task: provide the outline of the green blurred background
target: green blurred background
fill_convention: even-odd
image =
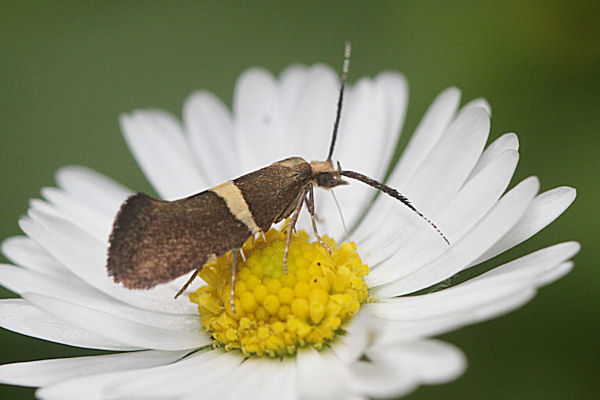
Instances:
[[[260,65],[278,74],[287,64],[325,62],[339,69],[344,40],[352,40],[353,52],[350,80],[390,69],[400,70],[408,77],[411,93],[403,146],[429,103],[444,88],[455,85],[462,89],[464,100],[485,96],[493,106],[492,139],[509,130],[519,133],[521,160],[513,183],[531,174],[540,176],[543,190],[565,184],[578,188],[578,200],[559,220],[532,239],[497,260],[501,262],[556,242],[575,239],[584,244],[573,273],[542,291],[531,303],[510,315],[442,336],[467,353],[470,368],[458,381],[445,385],[419,388],[410,399],[445,398],[526,399],[600,398],[600,347],[597,333],[600,322],[598,250],[598,225],[600,125],[600,5],[598,1],[414,2],[213,2],[121,2],[35,3],[2,1],[0,15],[0,107],[2,117],[0,239],[19,234],[17,219],[26,212],[28,199],[39,196],[40,187],[54,184],[53,173],[65,164],[84,164],[141,191],[151,190],[123,143],[117,121],[118,114],[142,107],[160,107],[179,115],[184,98],[197,88],[210,89],[230,105],[235,79],[247,67]],[[0,334],[0,363],[94,353],[40,341],[2,330]],[[33,390],[0,385],[0,398],[32,398]],[[15,295],[1,288],[3,298]]]

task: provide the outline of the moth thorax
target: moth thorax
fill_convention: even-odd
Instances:
[[[289,157],[289,158],[276,162],[271,165],[278,166],[292,169],[302,171],[306,170],[310,167],[307,161],[300,157]]]
[[[331,173],[336,172],[338,171],[334,168],[333,163],[330,159],[326,161],[311,161],[310,163],[311,169],[313,174],[324,173]]]

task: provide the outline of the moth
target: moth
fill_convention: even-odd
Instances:
[[[398,200],[429,223],[442,237],[449,244],[442,232],[410,203],[408,199],[396,190],[386,185],[357,172],[341,169],[339,162],[335,167],[332,158],[338,130],[349,63],[350,46],[347,42],[345,52],[337,109],[329,151],[326,160],[308,162],[298,156],[288,158],[191,196],[173,201],[158,200],[142,193],[137,193],[126,200],[117,214],[109,240],[107,268],[114,281],[132,289],[147,289],[174,279],[195,270],[191,277],[175,296],[179,296],[193,280],[205,264],[230,251],[233,255],[232,268],[231,303],[233,311],[233,293],[238,253],[247,239],[265,232],[274,224],[290,216],[283,260],[283,268],[287,274],[287,258],[292,234],[303,204],[307,206],[316,239],[330,252],[318,233],[315,220],[313,187],[331,189],[347,183],[342,177],[358,180]]]

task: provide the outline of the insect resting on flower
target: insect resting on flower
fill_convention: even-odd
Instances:
[[[125,201],[116,217],[110,237],[107,267],[109,275],[129,289],[149,289],[159,284],[173,280],[191,271],[196,271],[174,297],[179,296],[195,278],[202,267],[228,251],[232,251],[231,307],[235,313],[233,299],[237,258],[243,244],[249,237],[266,232],[271,225],[291,216],[287,230],[287,238],[283,260],[283,268],[287,274],[287,260],[290,242],[302,206],[305,202],[312,221],[313,232],[320,244],[329,251],[317,231],[315,216],[313,186],[330,189],[347,183],[342,177],[358,180],[398,200],[425,220],[450,244],[437,226],[422,214],[397,190],[357,172],[342,169],[339,163],[335,167],[332,160],[341,114],[343,98],[350,57],[350,44],[346,43],[345,52],[336,116],[330,147],[326,160],[308,162],[299,157],[291,157],[194,195],[174,201],[162,201],[141,193],[134,194]]]

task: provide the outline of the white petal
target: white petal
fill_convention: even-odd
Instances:
[[[150,350],[115,354],[54,359],[6,364],[0,366],[0,383],[23,386],[44,386],[66,380],[84,376],[143,368],[148,368],[168,364],[182,358],[188,352],[182,351],[171,352]]]
[[[345,333],[338,336],[336,340],[331,346],[336,355],[343,363],[348,364],[357,360],[363,355],[364,349],[368,346],[370,338],[372,334],[373,319],[369,312],[364,312],[362,308],[357,315],[355,315],[347,325],[343,327]]]
[[[446,314],[434,317],[402,320],[379,319],[377,323],[378,333],[374,336],[377,343],[397,343],[404,342],[424,337],[431,337],[455,330],[466,325],[478,323],[485,320],[491,319],[512,311],[526,303],[533,298],[536,292],[535,289],[531,289],[519,290],[519,289],[500,299],[494,299],[491,303],[483,304],[477,304],[477,306],[459,313]]]
[[[207,398],[222,399],[238,399],[242,398],[250,400],[257,399],[262,399],[260,393],[265,384],[265,374],[269,374],[271,365],[270,360],[258,359],[247,359],[237,368],[221,378],[218,385],[211,385],[202,390],[202,395]],[[198,398],[198,393],[193,392],[183,398],[193,400]]]
[[[292,66],[283,71],[279,78],[281,107],[286,120],[288,141],[291,145],[290,154],[302,157],[309,162],[313,160],[322,160],[326,157],[328,149],[335,118],[335,112],[339,87],[338,76],[330,67],[318,64],[309,68],[299,65]],[[319,231],[325,232],[332,237],[338,231],[339,227],[331,216],[331,199],[326,192],[317,188],[314,192],[315,198],[315,213],[318,219],[317,224]],[[312,236],[312,227],[308,212],[302,212],[297,225],[299,229],[307,231]]]
[[[285,96],[292,103],[284,107],[288,132],[284,133],[290,143],[290,150],[296,155],[303,157],[308,161],[325,159],[329,148],[329,144],[335,119],[339,86],[337,74],[331,68],[321,65],[316,65],[306,70],[301,86],[293,89],[293,97],[284,92],[288,86],[300,80],[300,76],[291,80],[289,74],[281,77],[281,96]],[[342,138],[343,133],[339,133]]]
[[[240,357],[233,357],[229,354],[223,354],[219,351],[206,351],[191,355],[180,361],[167,365],[151,368],[102,374],[83,377],[65,381],[39,389],[36,395],[43,399],[79,399],[84,392],[87,400],[125,398],[150,398],[163,399],[178,398],[188,393],[198,385],[209,385],[238,366],[240,362]]]
[[[549,284],[563,277],[570,272],[573,268],[574,262],[570,261],[562,264],[558,267],[548,271],[540,278],[538,282],[540,286]]]
[[[181,315],[167,314],[144,310],[122,303],[89,286],[74,276],[67,276],[57,277],[37,274],[26,269],[0,263],[0,284],[16,293],[21,294],[29,292],[49,296],[73,303],[78,304],[122,318],[152,326],[172,330],[198,332],[201,328],[199,315]]]
[[[2,299],[0,302],[0,326],[6,329],[25,335],[35,337],[40,339],[68,345],[78,347],[108,350],[136,350],[140,347],[127,345],[113,340],[99,334],[79,329],[52,316],[27,303],[21,299]]]
[[[446,316],[459,316],[487,304],[511,297],[516,293],[530,290],[535,285],[528,281],[523,282],[511,282],[502,286],[484,283],[472,284],[475,286],[458,287],[424,295],[388,299],[379,303],[368,304],[366,310],[381,318],[403,321],[419,321],[437,317],[442,318]]]
[[[61,216],[92,235],[99,240],[107,243],[110,235],[117,210],[110,214],[105,214],[94,208],[89,203],[83,202],[72,195],[62,190],[54,188],[47,187],[42,189],[42,195],[51,203]]]
[[[25,268],[7,264],[0,264],[0,285],[5,287],[18,294],[26,291],[47,290],[52,291],[56,285],[68,291],[72,286],[77,292],[78,286],[83,285],[82,281],[72,274],[64,273],[53,275],[49,275]]]
[[[21,228],[25,232],[77,276],[84,281],[110,296],[140,308],[167,313],[184,314],[196,313],[193,304],[181,297],[177,300],[173,300],[173,291],[168,285],[160,285],[150,290],[144,291],[137,291],[129,290],[113,282],[106,272],[106,262],[107,246],[64,219],[54,217],[30,210],[31,219],[24,217],[19,222]]]
[[[369,398],[365,396],[360,395],[355,393],[349,393],[345,395],[344,400],[369,400]]]
[[[200,172],[211,186],[232,179],[240,170],[238,163],[237,152],[232,117],[223,103],[211,93],[204,91],[192,94],[186,101],[183,112],[183,117],[191,149],[200,168]]]
[[[486,113],[491,117],[492,113],[491,112],[491,107],[485,98],[477,98],[472,100],[465,104],[462,108],[463,110],[471,108],[481,108],[485,109]]]
[[[384,135],[386,139],[383,146],[383,152],[377,167],[379,169],[373,172],[373,176],[382,179],[389,168],[393,155],[397,146],[397,142],[402,132],[408,104],[409,91],[408,84],[404,76],[395,72],[385,72],[378,75],[375,79],[377,90],[382,92],[381,96],[384,98],[384,106],[386,109],[383,114],[386,119],[385,122]]]
[[[395,187],[402,188],[408,181],[421,164],[438,141],[452,120],[457,110],[460,99],[460,91],[456,88],[449,88],[438,95],[425,114],[415,131],[388,181],[389,184]]]
[[[298,374],[297,390],[301,398],[314,400],[323,399],[333,399],[344,398],[344,395],[347,391],[347,383],[349,378],[347,369],[332,352],[319,352],[311,347],[300,350],[296,358],[297,362]]]
[[[16,264],[46,275],[52,275],[62,277],[66,275],[72,275],[65,266],[52,257],[48,252],[30,238],[21,236],[6,239],[2,243],[2,253],[12,262]]]
[[[444,342],[436,340],[427,340],[418,342],[381,346],[375,346],[369,349],[366,356],[375,363],[383,362],[388,364],[392,369],[397,368],[411,371],[415,376],[419,383],[432,384],[437,384],[447,382],[455,379],[463,373],[467,365],[466,360],[462,352],[456,347]]]
[[[384,398],[403,396],[421,384],[431,384],[447,382],[455,379],[463,373],[466,368],[466,359],[460,350],[446,343],[439,341],[430,340],[428,341],[417,341],[405,343],[381,344],[371,348],[366,353],[370,361],[360,361],[351,365],[352,377],[350,381],[351,386],[360,393],[372,398]]]
[[[367,311],[379,317],[393,319],[420,319],[466,312],[479,307],[512,295],[518,291],[524,291],[538,286],[545,282],[544,278],[550,273],[579,251],[580,245],[574,241],[552,246],[512,261],[483,274],[478,277],[449,288],[432,293],[422,295],[387,299],[379,303],[365,305]]]
[[[103,312],[47,296],[31,293],[22,294],[26,300],[39,308],[77,328],[91,332],[99,332],[103,335],[118,342],[147,349],[168,350],[182,350],[200,347],[210,343],[208,337],[201,332],[169,330],[132,321]]]
[[[519,146],[518,137],[513,133],[506,133],[498,138],[488,146],[482,154],[480,158],[470,174],[469,179],[470,179],[484,169],[491,163],[501,154],[510,150],[518,151]]]
[[[497,267],[481,275],[466,282],[467,283],[476,282],[480,280],[484,280],[501,276],[508,276],[513,274],[513,279],[523,279],[518,274],[529,268],[534,267],[541,273],[545,268],[554,266],[571,258],[580,251],[581,245],[576,242],[564,242],[537,251]]]
[[[350,89],[344,107],[338,141],[333,157],[341,161],[343,168],[360,172],[381,182],[389,165],[398,139],[406,108],[408,93],[408,87],[404,78],[398,74],[389,73],[379,75],[375,82],[363,79]],[[349,185],[337,188],[336,193],[349,227],[354,226],[368,205],[373,200],[375,192],[372,188],[357,181],[349,181]],[[327,225],[327,232],[335,237],[341,237],[343,232],[335,207],[328,198],[329,209],[323,217],[333,219],[333,224]]]
[[[273,371],[271,375],[265,377],[266,379],[265,385],[267,385],[262,394],[261,400],[297,400],[298,398],[296,390],[297,385],[296,381],[297,377],[297,370],[295,360],[291,359],[284,359],[275,365],[275,371]]]
[[[559,187],[545,192],[537,196],[519,222],[496,243],[480,257],[471,264],[473,265],[478,264],[499,254],[513,247],[534,235],[552,222],[566,210],[575,199],[576,195],[576,189],[568,187]]]
[[[439,94],[431,105],[420,122],[386,184],[402,191],[409,180],[438,141],[450,123],[457,109],[460,98],[460,91],[455,88],[450,88]],[[381,226],[387,220],[392,204],[385,204],[384,196],[379,196],[368,215],[352,234],[352,239],[357,242],[362,242],[370,236],[377,227]],[[380,213],[373,214],[373,210],[379,210]]]
[[[58,218],[65,219],[63,215],[56,207],[49,203],[43,200],[34,198],[29,200],[28,214],[30,214],[32,210],[35,211]]]
[[[466,180],[480,156],[488,136],[490,124],[489,117],[483,108],[471,108],[460,113],[456,120],[452,122],[442,137],[425,159],[403,191],[425,215],[432,215],[454,195]]]
[[[125,139],[132,152],[145,175],[162,198],[168,200],[178,199],[199,192],[207,187],[207,182],[202,178],[194,161],[187,143],[183,135],[180,123],[170,115],[162,111],[146,110],[140,110],[128,115],[122,115],[120,120]]]
[[[490,125],[489,116],[483,108],[470,108],[462,111],[450,125],[405,186],[400,190],[415,206],[422,213],[430,218],[434,218],[440,209],[451,200],[464,183],[480,156],[488,134]],[[366,224],[371,226],[371,231],[378,230],[378,234],[387,236],[396,232],[396,240],[402,242],[413,236],[413,229],[418,228],[422,229],[427,225],[415,213],[395,200],[389,198],[382,200],[384,206],[378,209],[376,203],[364,220]],[[378,248],[380,244],[377,236],[373,235],[360,242],[362,249]],[[398,236],[398,227],[402,227],[401,236]]]
[[[87,381],[83,380],[77,384],[84,386],[91,384],[93,392],[105,393],[104,396],[110,396],[122,398],[133,398],[143,393],[145,397],[162,398],[178,398],[193,391],[196,386],[206,384],[211,379],[220,378],[234,370],[239,366],[239,361],[230,356],[221,358],[219,352],[210,351],[193,355],[172,365],[145,370],[122,374],[107,374],[103,376],[91,377]]]
[[[281,106],[283,110],[283,115],[291,116],[297,109],[298,92],[306,85],[306,81],[308,76],[308,72],[309,68],[304,65],[299,64],[295,64],[288,67],[280,74],[279,78],[281,102]],[[328,68],[327,66],[321,65],[316,65],[310,68]]]
[[[317,160],[322,160],[326,157],[328,149],[335,118],[339,86],[337,74],[329,67],[322,65],[316,65],[309,68],[297,67],[283,73],[280,78],[280,100],[286,125],[286,131],[282,133],[286,139],[287,150],[286,154],[300,156],[308,161]],[[333,211],[335,206],[331,203],[331,199],[326,191],[315,189],[315,211],[318,218],[318,229],[334,237],[341,229],[337,219],[337,212]],[[300,229],[312,232],[312,227],[308,213],[304,212],[301,216],[298,225]]]
[[[261,69],[251,69],[241,75],[235,89],[233,107],[235,117],[234,126],[237,141],[238,154],[243,172],[249,172],[292,155],[293,150],[286,133],[286,124],[279,99],[279,91],[276,81],[270,73]]]
[[[133,192],[116,182],[94,171],[82,166],[68,166],[60,169],[56,174],[56,180],[59,186],[67,192],[79,199],[81,203],[86,204],[108,216],[115,215],[123,201]]]
[[[207,398],[222,399],[229,399],[233,400],[241,398],[251,400],[262,400],[270,398],[278,399],[287,398],[295,398],[295,389],[293,385],[287,387],[282,385],[286,380],[290,383],[287,378],[289,375],[291,362],[278,360],[264,359],[254,359],[250,358],[245,360],[241,365],[230,372],[220,377],[218,384],[206,385],[198,386],[186,396],[182,398],[192,400],[198,398],[198,393],[201,392],[203,397]],[[282,378],[284,382],[277,382]]]
[[[517,164],[518,154],[513,150],[508,150],[500,155],[478,174],[469,180],[435,218],[436,224],[444,233],[451,243],[455,243],[459,240],[482,219],[504,192],[509,183]],[[372,287],[400,277],[409,275],[422,266],[449,250],[448,246],[433,229],[424,229],[419,231],[404,243],[399,242],[396,235],[381,239],[381,248],[376,252],[367,252],[362,254],[363,260],[369,265],[374,266],[367,278],[368,286]]]
[[[534,176],[523,181],[503,196],[490,211],[470,232],[457,242],[453,244],[445,254],[416,271],[411,275],[391,283],[376,288],[374,293],[377,298],[387,297],[409,293],[428,287],[445,279],[464,269],[474,260],[493,245],[501,237],[517,223],[533,199],[539,187],[539,181]]]
[[[351,386],[360,393],[372,397],[379,398],[397,397],[408,393],[420,384],[429,384],[442,383],[455,379],[463,373],[466,367],[466,359],[460,350],[446,343],[439,341],[429,340],[427,341],[416,341],[405,343],[377,343],[366,352],[369,361],[359,361],[351,365],[352,377],[350,381]]]
[[[111,390],[124,398],[130,398],[135,396],[139,393],[150,393],[156,398],[181,398],[185,395],[202,393],[207,398],[226,398],[222,396],[212,397],[208,394],[211,390],[228,391],[233,383],[222,385],[227,379],[238,371],[243,360],[239,354],[225,353],[218,351],[211,351],[204,354],[194,355],[171,366],[164,367],[145,373],[139,374],[140,378],[130,379],[128,383],[124,382],[117,388]]]
[[[415,376],[412,371],[404,366],[400,368],[384,359],[375,361],[358,361],[350,365],[350,375],[349,384],[354,391],[371,398],[396,398],[407,394],[415,389],[418,384]]]

